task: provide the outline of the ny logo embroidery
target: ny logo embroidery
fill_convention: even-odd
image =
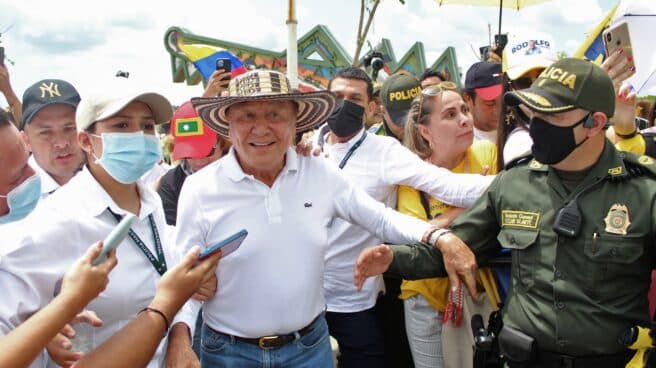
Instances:
[[[50,94],[49,95],[49,98],[60,97],[61,97],[61,95],[59,91],[58,84],[53,83],[55,82],[50,82],[49,86],[45,82],[39,87],[41,91],[41,98],[45,98],[46,93]]]

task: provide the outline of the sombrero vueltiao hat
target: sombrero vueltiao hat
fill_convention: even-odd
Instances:
[[[296,129],[297,132],[308,130],[325,121],[332,112],[335,105],[335,98],[329,91],[303,92],[293,92],[287,77],[282,73],[274,71],[256,70],[238,76],[229,82],[229,96],[205,98],[192,98],[191,102],[201,117],[209,127],[223,137],[228,137],[229,123],[226,117],[226,112],[228,108],[238,103],[258,101],[283,101],[287,100],[294,101],[298,106]]]

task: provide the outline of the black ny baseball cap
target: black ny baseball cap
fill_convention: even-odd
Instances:
[[[578,108],[594,112],[603,112],[609,117],[613,116],[615,108],[615,94],[613,85],[611,80],[605,71],[591,62],[585,60],[572,58],[564,58],[547,67],[533,83],[530,88],[506,93],[504,99],[507,104],[512,106],[523,104],[532,110],[544,113],[556,113],[569,111]]]
[[[484,61],[475,63],[469,68],[466,74],[465,85],[465,89],[470,90],[475,90],[476,94],[484,100],[488,101],[493,100],[502,94],[503,90],[503,78],[502,67],[500,63],[488,62]]]
[[[46,79],[37,82],[25,90],[22,100],[22,119],[20,123],[20,128],[22,131],[25,127],[40,110],[50,105],[57,104],[69,105],[75,110],[80,101],[80,96],[75,88],[69,83],[63,80],[55,79]]]

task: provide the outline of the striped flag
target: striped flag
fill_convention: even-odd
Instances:
[[[204,130],[202,120],[199,118],[188,118],[186,119],[178,119],[176,122],[176,136],[180,137],[187,136],[196,136],[204,134]]]
[[[232,78],[247,71],[245,66],[239,58],[229,51],[217,49],[212,47],[206,46],[192,45],[184,44],[180,42],[178,46],[194,65],[206,81],[207,81],[216,70],[216,60],[220,58],[227,58],[231,60],[231,74]]]
[[[573,57],[583,59],[587,59],[599,65],[606,59],[605,49],[602,37],[602,32],[610,23],[619,5],[619,1],[591,31],[588,36],[578,50],[574,53]]]

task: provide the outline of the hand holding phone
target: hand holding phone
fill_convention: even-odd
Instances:
[[[627,58],[633,63],[633,56],[628,23],[624,22],[619,23],[603,31],[602,36],[607,55],[609,56],[619,49],[622,49]]]
[[[199,256],[199,260],[202,260],[212,255],[219,251],[223,252],[221,258],[225,257],[238,249],[243,241],[249,233],[244,229],[243,229],[238,232],[219,242],[202,250]]]
[[[116,248],[121,244],[127,235],[134,220],[136,216],[130,213],[127,213],[118,224],[108,235],[103,242],[103,248],[100,254],[92,263],[94,266],[99,264],[103,262],[107,259],[107,253]]]

